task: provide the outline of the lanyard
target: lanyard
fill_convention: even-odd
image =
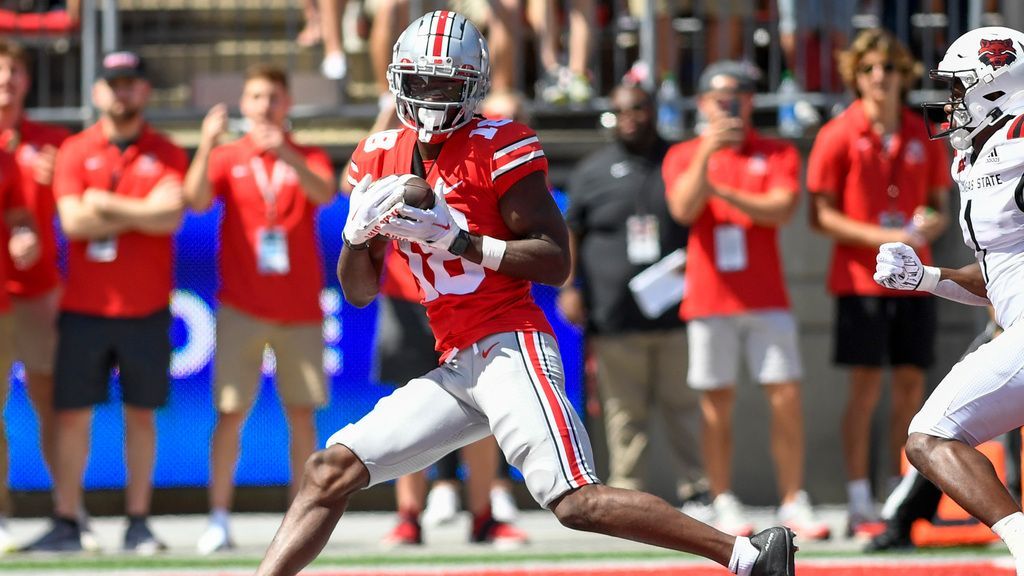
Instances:
[[[903,160],[903,156],[906,145],[901,133],[898,131],[887,139],[881,137],[883,166],[886,170],[888,178],[888,183],[886,190],[890,210],[894,211],[898,210],[898,200],[900,193],[898,181]]]
[[[265,203],[268,224],[272,224],[276,218],[276,200],[286,177],[287,165],[280,159],[275,160],[271,175],[268,177],[264,162],[261,157],[255,156],[250,159],[250,164],[255,182]]]

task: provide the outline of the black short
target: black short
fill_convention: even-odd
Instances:
[[[434,350],[435,342],[424,307],[420,303],[384,297],[379,297],[378,302],[378,318],[376,344],[376,366],[377,378],[379,382],[396,386],[402,386],[410,380],[422,376],[439,365],[439,354]]]
[[[909,365],[927,369],[934,363],[937,320],[936,303],[932,297],[900,297],[842,296],[837,299],[834,329],[834,361],[838,365],[875,367]]]
[[[104,403],[108,400],[111,370],[117,365],[120,373],[119,379],[123,403],[142,408],[158,408],[165,404],[169,396],[171,348],[170,337],[171,315],[167,308],[145,317],[137,318],[111,318],[67,312],[61,313],[58,322],[59,335],[55,368],[54,406],[58,409],[77,409]]]

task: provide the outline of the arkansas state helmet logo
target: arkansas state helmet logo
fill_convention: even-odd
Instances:
[[[1017,55],[1012,39],[1003,39],[991,40],[981,39],[978,54],[981,62],[995,69],[1008,65],[1016,61]]]

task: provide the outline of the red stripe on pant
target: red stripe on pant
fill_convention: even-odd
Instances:
[[[524,334],[527,341],[526,350],[539,382],[545,399],[556,423],[558,438],[566,455],[573,480],[580,486],[593,483],[584,474],[580,467],[580,457],[570,436],[569,424],[563,411],[553,384],[548,378],[540,361],[540,339],[537,332]]]

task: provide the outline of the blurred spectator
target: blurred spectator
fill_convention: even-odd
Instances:
[[[640,84],[646,81],[647,76],[653,73],[652,86],[668,78],[675,78],[679,71],[679,41],[678,36],[672,27],[672,20],[679,7],[679,0],[655,0],[655,71],[646,69],[646,63],[640,62],[635,63],[628,74],[634,83]],[[629,0],[628,5],[630,16],[638,21],[643,20],[646,16],[647,0]]]
[[[718,525],[723,531],[748,536],[754,529],[731,490],[732,419],[739,358],[746,358],[751,377],[760,382],[772,411],[771,446],[781,503],[778,520],[806,539],[828,538],[829,528],[815,517],[804,487],[804,435],[800,385],[801,369],[797,331],[783,278],[777,235],[778,228],[787,222],[799,202],[799,154],[790,143],[761,137],[751,126],[753,81],[743,63],[724,61],[710,65],[700,76],[698,108],[708,121],[702,136],[673,146],[663,164],[670,212],[677,222],[691,226],[686,274],[687,293],[681,308],[682,317],[688,321],[689,385],[703,392],[704,434],[704,457]]]
[[[318,0],[302,0],[304,23],[303,29],[301,30],[296,39],[296,43],[302,47],[312,47],[321,43],[323,38],[321,20],[318,3]]]
[[[22,268],[9,255],[4,258],[7,274],[5,290],[10,297],[14,332],[18,336],[14,341],[14,357],[23,362],[27,389],[39,422],[40,442],[43,458],[52,478],[55,468],[56,434],[53,405],[53,360],[56,349],[56,321],[61,292],[61,280],[57,264],[57,246],[54,225],[56,206],[52,191],[53,171],[57,148],[70,133],[65,129],[31,121],[25,116],[24,102],[31,83],[29,57],[21,45],[7,39],[0,39],[0,147],[17,161],[20,189],[26,206],[32,215],[40,249],[40,259],[30,267]],[[5,547],[5,539],[0,525],[0,553]],[[0,364],[5,370],[9,363],[4,360]]]
[[[321,27],[321,38],[324,50],[324,55],[321,65],[321,74],[328,79],[341,81],[345,79],[347,72],[347,62],[342,41],[342,16],[345,12],[346,5],[349,0],[317,0],[318,4]]]
[[[453,10],[463,15],[480,28],[486,29],[487,43],[489,49],[491,78],[490,87],[491,95],[500,97],[518,91],[522,48],[523,0],[451,0]]]
[[[707,487],[700,456],[700,428],[699,395],[686,385],[686,331],[674,305],[657,315],[642,312],[628,285],[633,277],[687,243],[687,229],[673,222],[665,202],[665,188],[661,175],[662,161],[670,145],[656,135],[654,98],[640,87],[620,86],[611,93],[611,106],[616,118],[613,142],[579,162],[570,181],[567,217],[575,272],[559,292],[558,305],[563,315],[574,324],[585,326],[587,343],[595,358],[609,454],[609,486],[638,490],[650,489],[646,479],[650,416],[655,410],[665,426],[680,502],[706,495]]]
[[[103,58],[99,78],[92,87],[92,102],[101,114],[97,123],[65,141],[57,155],[53,186],[62,228],[69,241],[68,276],[60,307],[54,393],[57,426],[55,519],[50,530],[27,549],[55,551],[82,550],[78,518],[82,500],[82,481],[89,452],[92,406],[108,401],[108,378],[116,366],[124,407],[127,472],[125,504],[128,523],[123,545],[126,550],[146,555],[166,548],[148,527],[156,437],[153,412],[166,403],[170,392],[169,365],[171,356],[169,303],[172,285],[172,235],[180,223],[183,206],[181,184],[187,164],[187,154],[151,128],[142,116],[151,92],[140,57],[132,52],[113,52]]]
[[[885,289],[872,280],[878,246],[888,242],[902,242],[913,246],[926,264],[931,262],[929,246],[946,229],[949,179],[944,143],[929,141],[924,120],[905,105],[907,92],[920,75],[921,65],[891,33],[878,29],[863,30],[838,57],[838,66],[844,81],[858,99],[845,111],[821,128],[811,151],[807,173],[807,188],[812,194],[810,217],[812,227],[835,240],[827,288],[836,298],[834,363],[849,368],[850,389],[842,423],[842,439],[847,478],[849,533],[867,537],[880,531],[868,472],[871,418],[881,393],[884,366],[892,368],[891,412],[889,419],[888,463],[889,489],[898,481],[899,459],[910,421],[922,403],[926,369],[933,363],[936,319],[935,301],[926,294]]]
[[[408,24],[410,17],[409,0],[377,0],[372,3],[372,23],[369,41],[369,50],[375,85],[378,96],[378,114],[371,132],[397,127],[399,123],[395,111],[395,100],[387,81],[387,68],[391,61],[393,47],[400,33]]]
[[[681,11],[697,15],[705,25],[705,44],[706,56],[705,61],[712,62],[729,59],[738,59],[744,56],[744,38],[751,36],[744,31],[744,22],[753,20],[758,2],[750,0],[679,0]]]
[[[779,0],[778,7],[780,41],[786,69],[792,71],[804,90],[838,92],[838,74],[829,60],[834,52],[847,44],[847,30],[851,29],[851,21],[856,9],[857,2],[853,0]]]
[[[570,0],[568,16],[568,66],[561,66],[559,55],[559,47],[563,29],[560,23],[559,0],[527,0],[529,21],[538,38],[540,59],[543,70],[541,77],[537,84],[537,96],[546,102],[554,104],[581,104],[590,101],[595,93],[590,79],[589,60],[592,51],[595,22],[595,0]]]
[[[291,479],[300,479],[306,459],[316,448],[314,410],[326,404],[327,393],[323,371],[322,313],[318,299],[324,284],[322,260],[316,238],[315,207],[330,202],[335,194],[330,158],[323,149],[296,144],[287,130],[287,118],[292,102],[286,72],[276,66],[258,65],[247,70],[239,107],[250,128],[246,136],[218,147],[217,142],[228,129],[227,105],[215,105],[203,121],[200,143],[185,180],[185,196],[192,209],[207,210],[216,196],[223,201],[225,213],[220,233],[221,269],[215,367],[215,401],[218,417],[211,443],[210,523],[196,546],[202,555],[233,547],[227,520],[232,501],[241,429],[260,389],[265,347],[275,351],[277,391],[281,398],[289,428]],[[292,482],[290,495],[299,488]]]

